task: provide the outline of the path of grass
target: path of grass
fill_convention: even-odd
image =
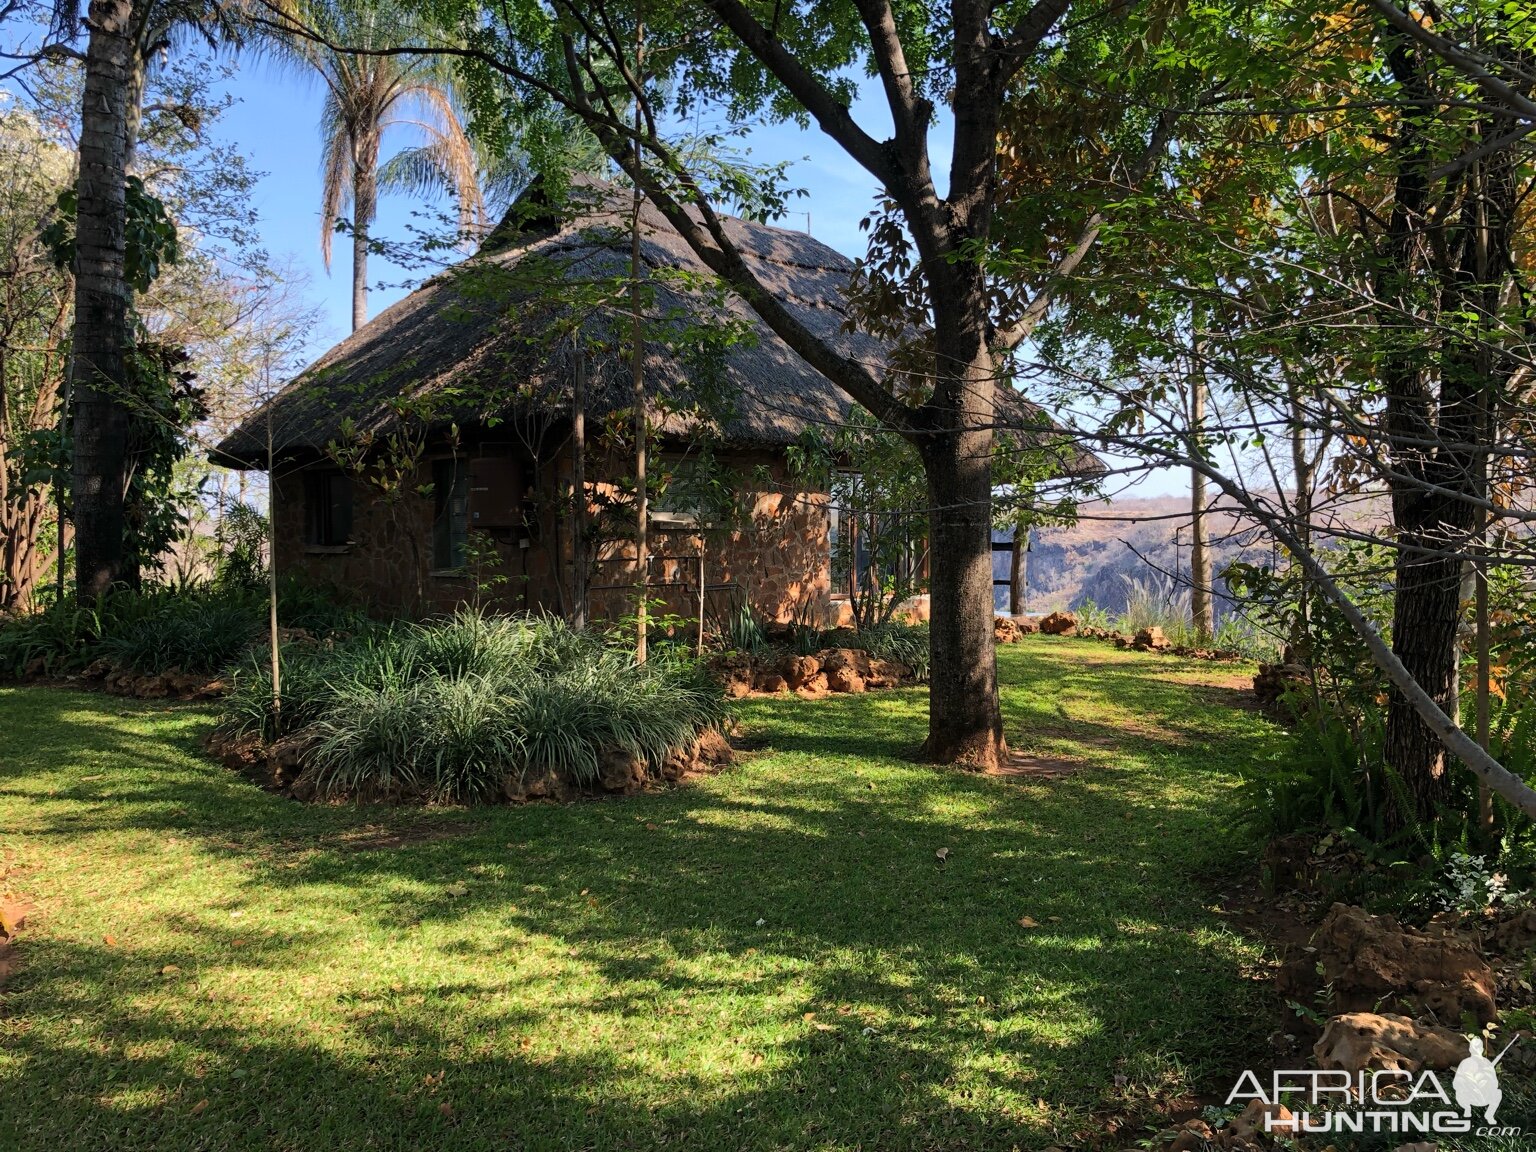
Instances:
[[[1259,1050],[1255,946],[1229,935],[1206,907],[1211,885],[1251,847],[1236,830],[1233,764],[1268,749],[1275,735],[1218,689],[1190,686],[1210,668],[1080,642],[1037,639],[1001,651],[1011,738],[1020,747],[1084,763],[1078,774],[1053,785],[958,776],[904,760],[923,732],[923,693],[912,691],[818,701],[750,701],[743,716],[758,753],[725,774],[670,793],[564,807],[420,811],[298,806],[262,792],[198,757],[207,712],[42,689],[0,690],[0,871],[43,910],[23,942],[25,966],[0,998],[0,1149],[648,1149],[1039,1148],[1095,1128],[1094,1116],[1203,1083]]]

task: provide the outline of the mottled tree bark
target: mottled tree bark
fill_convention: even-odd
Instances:
[[[131,291],[125,279],[125,186],[130,144],[131,99],[135,86],[135,50],[131,35],[134,12],[133,0],[93,0],[89,8],[90,32],[86,58],[79,155],[75,314],[73,334],[73,515],[76,555],[76,591],[81,601],[94,600],[116,584],[136,585],[139,573],[128,566],[124,539],[128,459],[129,411],[125,401],[127,351],[131,340],[129,310]]]
[[[993,574],[991,540],[991,428],[983,430],[950,431],[922,442],[930,501],[931,582],[929,733],[924,752],[933,761],[983,769],[994,767],[1006,752],[997,688],[993,616]]]
[[[1439,708],[1456,720],[1460,655],[1463,559],[1474,550],[1481,516],[1473,502],[1482,496],[1484,414],[1488,395],[1503,390],[1509,370],[1495,353],[1503,279],[1511,261],[1510,236],[1518,196],[1509,149],[1492,153],[1468,168],[1458,210],[1439,220],[1431,218],[1431,172],[1440,159],[1411,116],[1392,144],[1396,160],[1395,197],[1384,246],[1385,264],[1377,280],[1385,333],[1400,330],[1403,316],[1458,317],[1438,335],[1439,347],[1389,342],[1382,373],[1396,553],[1392,652]],[[1437,732],[1401,690],[1394,690],[1389,699],[1384,756],[1402,783],[1404,796],[1391,804],[1394,823],[1401,827],[1438,816],[1453,796],[1444,744]],[[1408,94],[1426,96],[1425,63],[1412,47],[1400,42],[1388,59]],[[1504,130],[1494,121],[1486,126],[1490,136]]]
[[[369,231],[376,215],[378,191],[378,163],[380,140],[376,133],[370,133],[353,142],[353,196],[354,214],[352,242],[353,253],[352,272],[352,327],[354,332],[367,322]]]

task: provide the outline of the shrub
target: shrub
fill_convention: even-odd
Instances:
[[[174,667],[190,673],[213,673],[233,663],[254,642],[266,617],[265,597],[258,598],[248,588],[208,594],[157,592],[143,597],[129,613],[112,621],[93,652],[119,667],[157,675]]]
[[[0,620],[0,677],[20,677],[34,660],[41,659],[50,673],[78,670],[101,658],[138,673],[157,674],[176,668],[189,673],[217,673],[237,662],[245,651],[263,640],[268,618],[267,590],[264,586],[213,583],[178,589],[164,588],[113,592],[95,606],[81,606],[68,598],[34,614]],[[317,588],[288,579],[278,589],[282,625],[324,636],[353,631],[367,623],[364,614],[334,588]]]
[[[825,648],[846,648],[864,651],[874,657],[902,662],[911,669],[916,680],[926,682],[930,669],[929,625],[890,621],[883,624],[871,624],[856,628],[841,628],[816,633],[816,643],[808,647],[811,652]]]
[[[726,617],[722,640],[728,648],[751,654],[760,654],[768,648],[768,640],[764,629],[750,603],[744,602]]]
[[[38,612],[0,619],[0,677],[17,678],[36,660],[41,660],[49,671],[55,673],[82,666],[94,658],[88,654],[100,637],[101,619],[100,610],[80,607],[68,599]]]
[[[1233,652],[1246,659],[1262,662],[1278,662],[1282,654],[1282,646],[1274,634],[1263,629],[1241,615],[1230,614],[1220,619],[1210,646],[1220,651]]]
[[[1126,584],[1126,606],[1119,622],[1119,630],[1133,635],[1144,628],[1159,627],[1167,639],[1176,646],[1193,644],[1194,638],[1189,589],[1180,590],[1167,578],[1137,578],[1123,573],[1122,578]]]
[[[1108,610],[1098,605],[1092,598],[1088,598],[1073,610],[1080,627],[1085,629],[1092,628],[1109,629],[1115,625],[1115,621]]]
[[[863,628],[856,633],[849,647],[861,648],[873,656],[883,659],[898,661],[910,667],[919,682],[927,682],[930,668],[930,633],[928,624],[907,624],[893,621]]]
[[[551,771],[579,785],[594,782],[605,749],[622,749],[658,768],[670,752],[726,718],[722,689],[690,660],[665,652],[639,666],[628,652],[552,617],[498,617],[465,611],[422,624],[377,625],[335,645],[286,645],[282,651],[282,700],[274,715],[269,667],[257,659],[239,672],[224,711],[228,726],[270,740],[300,731],[314,740],[309,753],[319,787],[335,794],[381,793],[453,801],[478,800],[498,791],[507,776]]]

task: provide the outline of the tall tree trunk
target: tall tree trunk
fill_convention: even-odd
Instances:
[[[1481,316],[1481,322],[1468,326],[1440,325],[1439,346],[1394,350],[1384,365],[1386,433],[1393,471],[1389,479],[1397,547],[1392,649],[1405,668],[1447,714],[1456,716],[1464,556],[1474,553],[1481,515],[1471,501],[1481,496],[1482,437],[1489,389],[1501,389],[1508,370],[1494,351],[1502,327],[1498,313],[1506,269],[1511,266],[1510,236],[1517,196],[1509,150],[1493,153],[1470,168],[1460,209],[1446,221],[1431,221],[1423,206],[1430,201],[1425,174],[1436,159],[1415,135],[1413,121],[1396,144],[1401,152],[1387,249],[1392,261],[1378,282],[1387,330],[1400,329],[1403,316],[1427,312],[1447,317]],[[1392,821],[1400,827],[1439,816],[1453,796],[1443,742],[1400,691],[1393,691],[1388,707],[1384,758],[1405,786],[1406,804],[1391,804]],[[1391,61],[1411,95],[1425,88],[1413,57],[1400,48]],[[1490,138],[1503,129],[1495,121],[1484,129]]]
[[[1009,592],[1009,615],[1015,617],[1021,614],[1024,605],[1023,586],[1026,575],[1027,554],[1029,538],[1029,528],[1021,521],[1015,524],[1012,547],[1010,555]]]
[[[986,335],[983,280],[974,265],[951,266],[942,307],[935,308],[935,386],[924,413],[932,430],[915,438],[924,463],[928,489],[932,564],[930,585],[931,625],[930,725],[925,751],[931,760],[983,769],[995,767],[1007,753],[997,692],[992,539],[992,463],[995,411],[995,368]]]
[[[1448,713],[1455,707],[1459,657],[1461,562],[1457,557],[1415,555],[1411,546],[1447,547],[1439,517],[1442,502],[1421,500],[1422,509],[1398,515],[1399,542],[1393,622],[1393,651],[1416,680]],[[1400,692],[1392,692],[1388,708],[1384,757],[1403,783],[1414,816],[1430,819],[1449,802],[1451,792],[1443,743]],[[1397,812],[1396,824],[1406,824],[1409,812]]]
[[[133,0],[93,0],[89,9],[91,31],[87,48],[79,157],[72,385],[74,408],[73,506],[77,594],[81,600],[95,600],[115,584],[137,584],[138,571],[130,571],[125,556],[125,501],[128,478],[129,412],[122,395],[126,385],[126,352],[130,342],[129,311],[131,291],[125,280],[126,175],[130,145],[131,92],[134,86]]]
[[[354,213],[352,243],[353,252],[352,271],[352,328],[355,332],[367,322],[367,270],[369,250],[369,232],[377,211],[377,177],[380,142],[377,132],[368,132],[353,140],[353,199]]]
[[[924,752],[930,760],[984,769],[994,767],[1006,753],[997,689],[993,613],[993,573],[991,539],[990,431],[949,432],[924,443],[931,526],[930,636],[931,652],[929,734]]]

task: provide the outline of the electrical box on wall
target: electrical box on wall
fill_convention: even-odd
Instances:
[[[470,460],[468,471],[469,480],[468,503],[470,529],[487,530],[521,528],[524,524],[524,488],[523,469],[517,460],[505,457],[485,457]]]

